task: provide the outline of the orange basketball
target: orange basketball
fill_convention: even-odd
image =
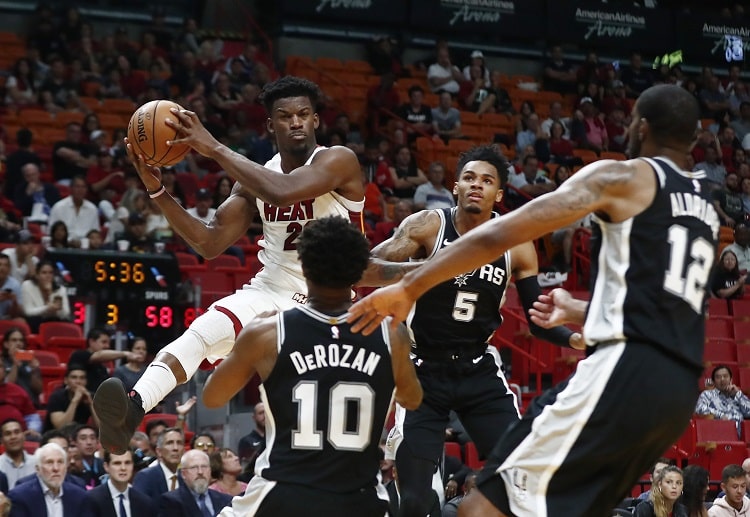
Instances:
[[[128,127],[128,139],[136,154],[142,155],[147,164],[160,167],[173,165],[179,162],[191,148],[184,144],[169,146],[165,142],[178,138],[176,132],[163,121],[168,117],[176,121],[175,116],[170,112],[170,108],[183,109],[180,105],[168,100],[155,100],[147,103],[138,108],[131,118]]]

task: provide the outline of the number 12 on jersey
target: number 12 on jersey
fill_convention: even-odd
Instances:
[[[314,381],[300,381],[293,390],[293,399],[298,405],[298,419],[296,429],[292,431],[292,448],[319,450],[323,448],[323,433],[327,434],[326,439],[336,450],[363,451],[369,444],[374,415],[374,402],[375,394],[367,383],[339,382],[330,389],[328,399],[328,431],[317,430],[318,383]],[[350,420],[349,409],[356,404],[356,424],[353,430],[347,430],[347,424]]]
[[[685,300],[697,313],[701,313],[703,301],[705,296],[705,289],[713,263],[714,253],[714,248],[706,239],[698,238],[689,243],[689,229],[679,225],[673,225],[669,228],[668,240],[670,244],[670,255],[669,268],[666,272],[663,285],[665,290]],[[689,246],[689,257],[693,259],[687,266],[685,271],[685,263]]]

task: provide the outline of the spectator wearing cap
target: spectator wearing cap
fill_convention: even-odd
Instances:
[[[16,185],[12,198],[15,205],[28,220],[33,222],[46,223],[48,219],[52,206],[60,200],[60,192],[53,183],[42,181],[39,166],[34,163],[27,163],[22,168],[22,182]]]
[[[93,202],[109,201],[111,204],[119,199],[126,190],[125,175],[121,168],[114,166],[114,159],[106,147],[100,148],[97,154],[97,163],[88,169],[86,176],[86,180],[89,186],[89,199]],[[101,130],[95,130],[92,134],[96,133]]]
[[[141,213],[133,212],[128,217],[123,239],[130,242],[129,250],[133,252],[142,253],[152,253],[154,241],[147,231],[147,223],[146,219]]]
[[[482,71],[482,75],[484,79],[484,87],[489,88],[491,84],[490,72],[486,65],[483,53],[479,50],[474,50],[470,56],[470,63],[463,68],[463,72],[464,78],[468,81],[472,81],[471,72],[471,66],[479,66]]]
[[[14,247],[4,249],[1,253],[9,257],[10,263],[10,276],[16,279],[19,284],[34,275],[39,258],[35,255],[36,241],[32,233],[24,229],[18,232],[18,236]]]
[[[200,188],[196,193],[196,203],[194,207],[187,209],[187,212],[192,216],[200,220],[205,224],[209,224],[214,217],[216,212],[216,208],[212,208],[213,200],[213,194],[206,188]]]
[[[64,221],[73,244],[76,248],[80,240],[92,229],[100,229],[98,208],[94,204],[86,199],[88,191],[88,184],[83,176],[76,176],[71,180],[70,194],[53,205],[50,212],[49,222],[50,228],[56,221]]]
[[[583,97],[579,104],[579,110],[576,111],[574,120],[571,129],[572,137],[581,148],[593,150],[597,153],[608,150],[609,140],[605,124],[598,115],[592,99],[589,97]]]

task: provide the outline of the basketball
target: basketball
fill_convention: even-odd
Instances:
[[[168,100],[155,100],[147,103],[138,108],[132,116],[129,123],[127,135],[135,153],[143,156],[145,162],[149,165],[160,167],[173,165],[179,162],[190,149],[187,145],[182,144],[174,146],[168,146],[166,142],[177,138],[177,132],[165,124],[165,118],[170,117],[175,120],[175,116],[170,112],[170,108],[183,109],[180,105]]]

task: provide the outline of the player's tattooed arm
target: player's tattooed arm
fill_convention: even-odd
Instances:
[[[370,263],[358,285],[363,286],[380,286],[389,285],[398,281],[408,272],[420,266],[422,262],[409,262],[410,259],[423,259],[428,255],[434,245],[435,234],[439,225],[439,216],[433,211],[424,210],[407,217],[396,230],[394,236],[379,245],[373,249]]]

